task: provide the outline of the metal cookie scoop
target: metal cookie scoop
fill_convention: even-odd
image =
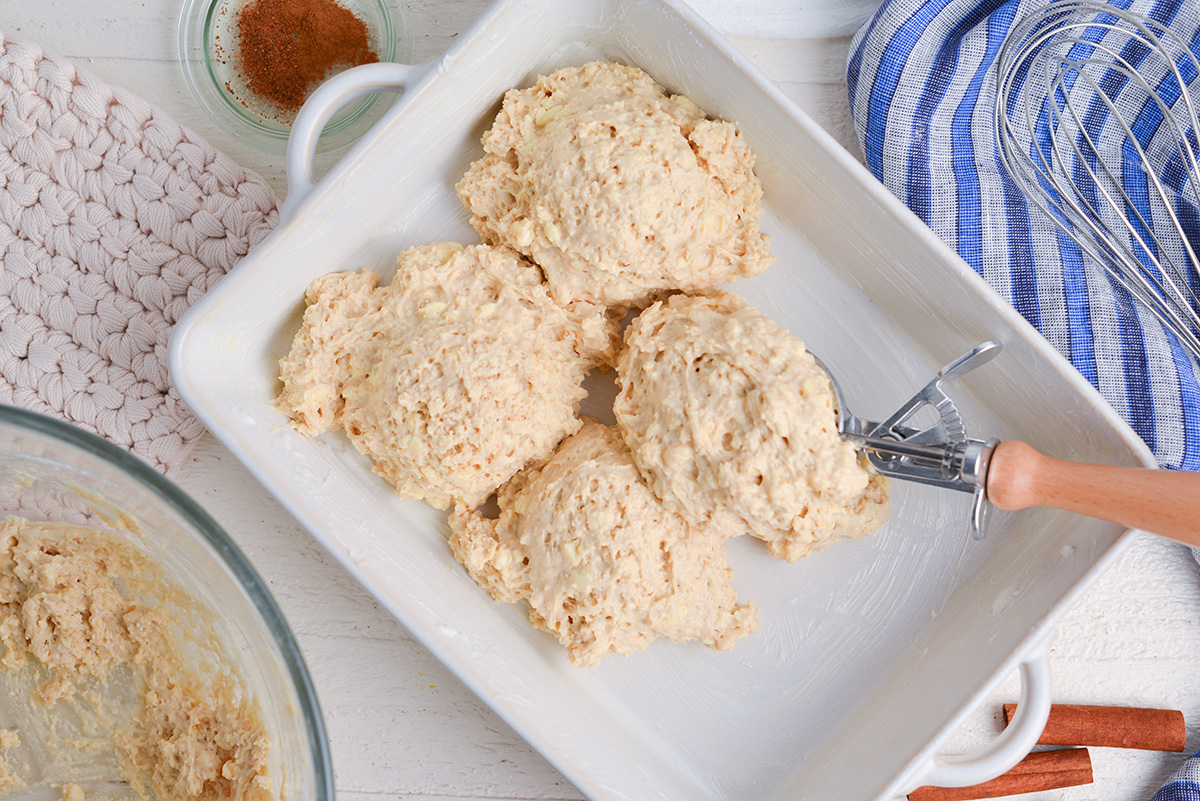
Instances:
[[[942,386],[993,359],[1001,351],[1001,343],[987,340],[943,367],[932,380],[883,422],[866,421],[852,414],[833,372],[814,354],[814,358],[829,378],[837,404],[839,433],[863,449],[876,472],[895,478],[974,494],[969,528],[977,539],[985,534],[988,505],[1010,510],[1036,506],[1059,508],[1200,546],[1200,473],[1097,465],[1048,458],[1021,441],[978,440],[968,437],[956,406]],[[924,428],[907,425],[927,405],[937,411],[937,422]]]

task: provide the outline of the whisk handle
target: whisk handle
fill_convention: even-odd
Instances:
[[[1164,536],[1187,544],[1200,546],[1200,473],[1088,464],[1047,457],[1024,442],[1010,440],[998,443],[991,456],[986,478],[986,497],[997,507],[1012,510],[1035,506],[1058,508]]]

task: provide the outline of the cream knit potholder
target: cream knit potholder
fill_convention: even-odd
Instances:
[[[126,447],[166,473],[181,465],[204,428],[184,406],[168,379],[167,344],[172,326],[191,305],[273,229],[278,219],[274,194],[261,177],[243,169],[142,100],[27,42],[0,35],[0,401],[62,418]]]

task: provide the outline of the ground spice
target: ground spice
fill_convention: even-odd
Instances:
[[[297,112],[313,88],[336,70],[378,61],[378,56],[369,46],[369,31],[362,19],[333,0],[253,0],[240,11],[237,20],[241,67],[250,90],[289,113]]]

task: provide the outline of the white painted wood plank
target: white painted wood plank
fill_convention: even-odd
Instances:
[[[28,38],[69,57],[92,57],[128,60],[151,60],[173,65],[177,52],[178,18],[183,2],[142,2],[138,0],[114,0],[101,4],[77,0],[6,0],[0,10],[0,31]],[[487,0],[411,0],[402,4],[391,0],[397,16],[407,19],[412,41],[413,62],[420,62],[441,54],[487,7]]]

